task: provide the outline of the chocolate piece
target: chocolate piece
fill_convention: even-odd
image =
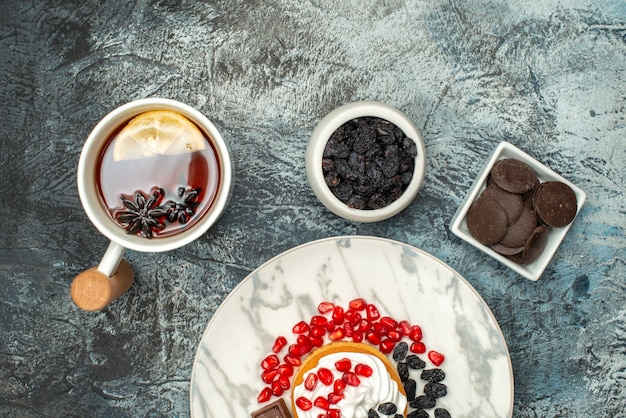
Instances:
[[[292,414],[285,403],[284,399],[280,398],[273,402],[268,404],[260,409],[252,412],[251,417],[254,418],[292,418]]]
[[[533,204],[538,218],[547,225],[554,227],[563,227],[572,222],[576,215],[577,211],[577,200],[574,191],[567,185],[561,182],[555,181],[540,184],[535,193],[533,199]]]
[[[490,197],[481,195],[477,200],[473,202],[468,211],[466,217],[466,221],[469,232],[476,240],[485,245],[490,245],[499,242],[505,234],[507,229],[507,218],[506,213],[500,204]]]
[[[501,205],[507,216],[507,224],[510,225],[514,224],[519,218],[522,212],[523,204],[521,195],[508,192],[495,184],[490,184],[483,192],[484,195],[489,195]]]
[[[530,264],[538,259],[544,250],[547,243],[548,238],[549,234],[549,229],[544,226],[538,226],[533,232],[528,240],[522,253],[522,257],[521,264]]]
[[[509,192],[519,194],[525,193],[533,189],[537,182],[537,177],[534,171],[529,165],[522,161],[514,159],[504,159],[496,162],[493,166],[490,172],[492,181],[503,189]]]
[[[537,220],[532,210],[525,208],[519,218],[514,224],[509,226],[503,238],[498,242],[501,244],[508,247],[517,247],[524,246],[527,241],[537,226]]]
[[[496,252],[502,255],[509,256],[517,254],[519,254],[524,250],[524,246],[516,247],[514,248],[505,246],[500,243],[497,243],[490,246]]]

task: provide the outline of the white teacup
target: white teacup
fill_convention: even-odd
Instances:
[[[78,164],[77,180],[79,194],[84,210],[95,227],[111,241],[98,266],[90,270],[89,277],[83,280],[88,288],[79,290],[77,280],[72,285],[72,295],[76,303],[83,309],[92,310],[100,309],[120,295],[107,295],[108,301],[80,303],[75,296],[88,296],[83,293],[93,293],[94,277],[100,275],[109,279],[115,276],[126,249],[144,252],[160,252],[175,249],[185,245],[201,236],[216,222],[223,212],[229,200],[233,187],[233,169],[229,150],[218,130],[206,117],[194,108],[174,100],[158,98],[148,98],[130,102],[119,107],[108,114],[97,124],[86,140]],[[155,110],[171,110],[184,116],[200,128],[213,146],[218,161],[219,171],[219,182],[215,197],[206,213],[190,227],[176,234],[150,239],[134,234],[128,234],[125,229],[115,222],[104,206],[100,197],[97,183],[99,158],[111,136],[124,124],[134,117],[142,113]],[[128,284],[121,293],[128,289]],[[97,296],[98,301],[104,297]]]

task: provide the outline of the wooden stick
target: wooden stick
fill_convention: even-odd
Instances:
[[[131,266],[126,260],[122,259],[118,267],[113,276],[109,277],[94,267],[79,274],[74,280],[71,286],[70,293],[75,304],[80,308],[87,311],[97,311],[102,309],[127,291],[131,286],[134,280],[134,272]]]

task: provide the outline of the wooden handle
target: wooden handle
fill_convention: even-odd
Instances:
[[[101,310],[128,290],[132,285],[134,278],[134,272],[131,266],[126,260],[122,259],[118,267],[113,276],[109,277],[94,267],[81,273],[74,279],[70,290],[73,301],[80,308],[87,311],[94,311]]]

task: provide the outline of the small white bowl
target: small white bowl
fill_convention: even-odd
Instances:
[[[480,243],[469,233],[465,219],[467,212],[474,201],[486,187],[486,182],[492,167],[499,160],[509,158],[520,160],[532,167],[541,182],[552,181],[559,181],[571,187],[577,197],[577,217],[586,199],[586,195],[584,191],[518,148],[507,142],[501,142],[496,148],[485,164],[465,198],[453,217],[450,224],[450,229],[455,235],[504,264],[519,274],[533,281],[537,281],[549,263],[573,223],[561,228],[550,228],[546,246],[540,257],[532,263],[527,265],[518,264],[495,252],[491,248]]]
[[[371,101],[359,101],[343,105],[327,114],[319,123],[312,133],[306,152],[306,170],[309,183],[314,192],[323,205],[337,215],[349,220],[360,222],[375,222],[387,219],[397,214],[409,205],[418,193],[425,174],[425,148],[421,137],[415,125],[399,110],[393,107],[382,103]],[[399,198],[383,208],[370,210],[362,210],[349,207],[335,196],[326,184],[322,168],[322,161],[324,149],[329,138],[343,124],[353,119],[366,116],[384,119],[399,127],[408,138],[412,139],[417,144],[417,154],[415,161],[413,177],[407,188]]]

